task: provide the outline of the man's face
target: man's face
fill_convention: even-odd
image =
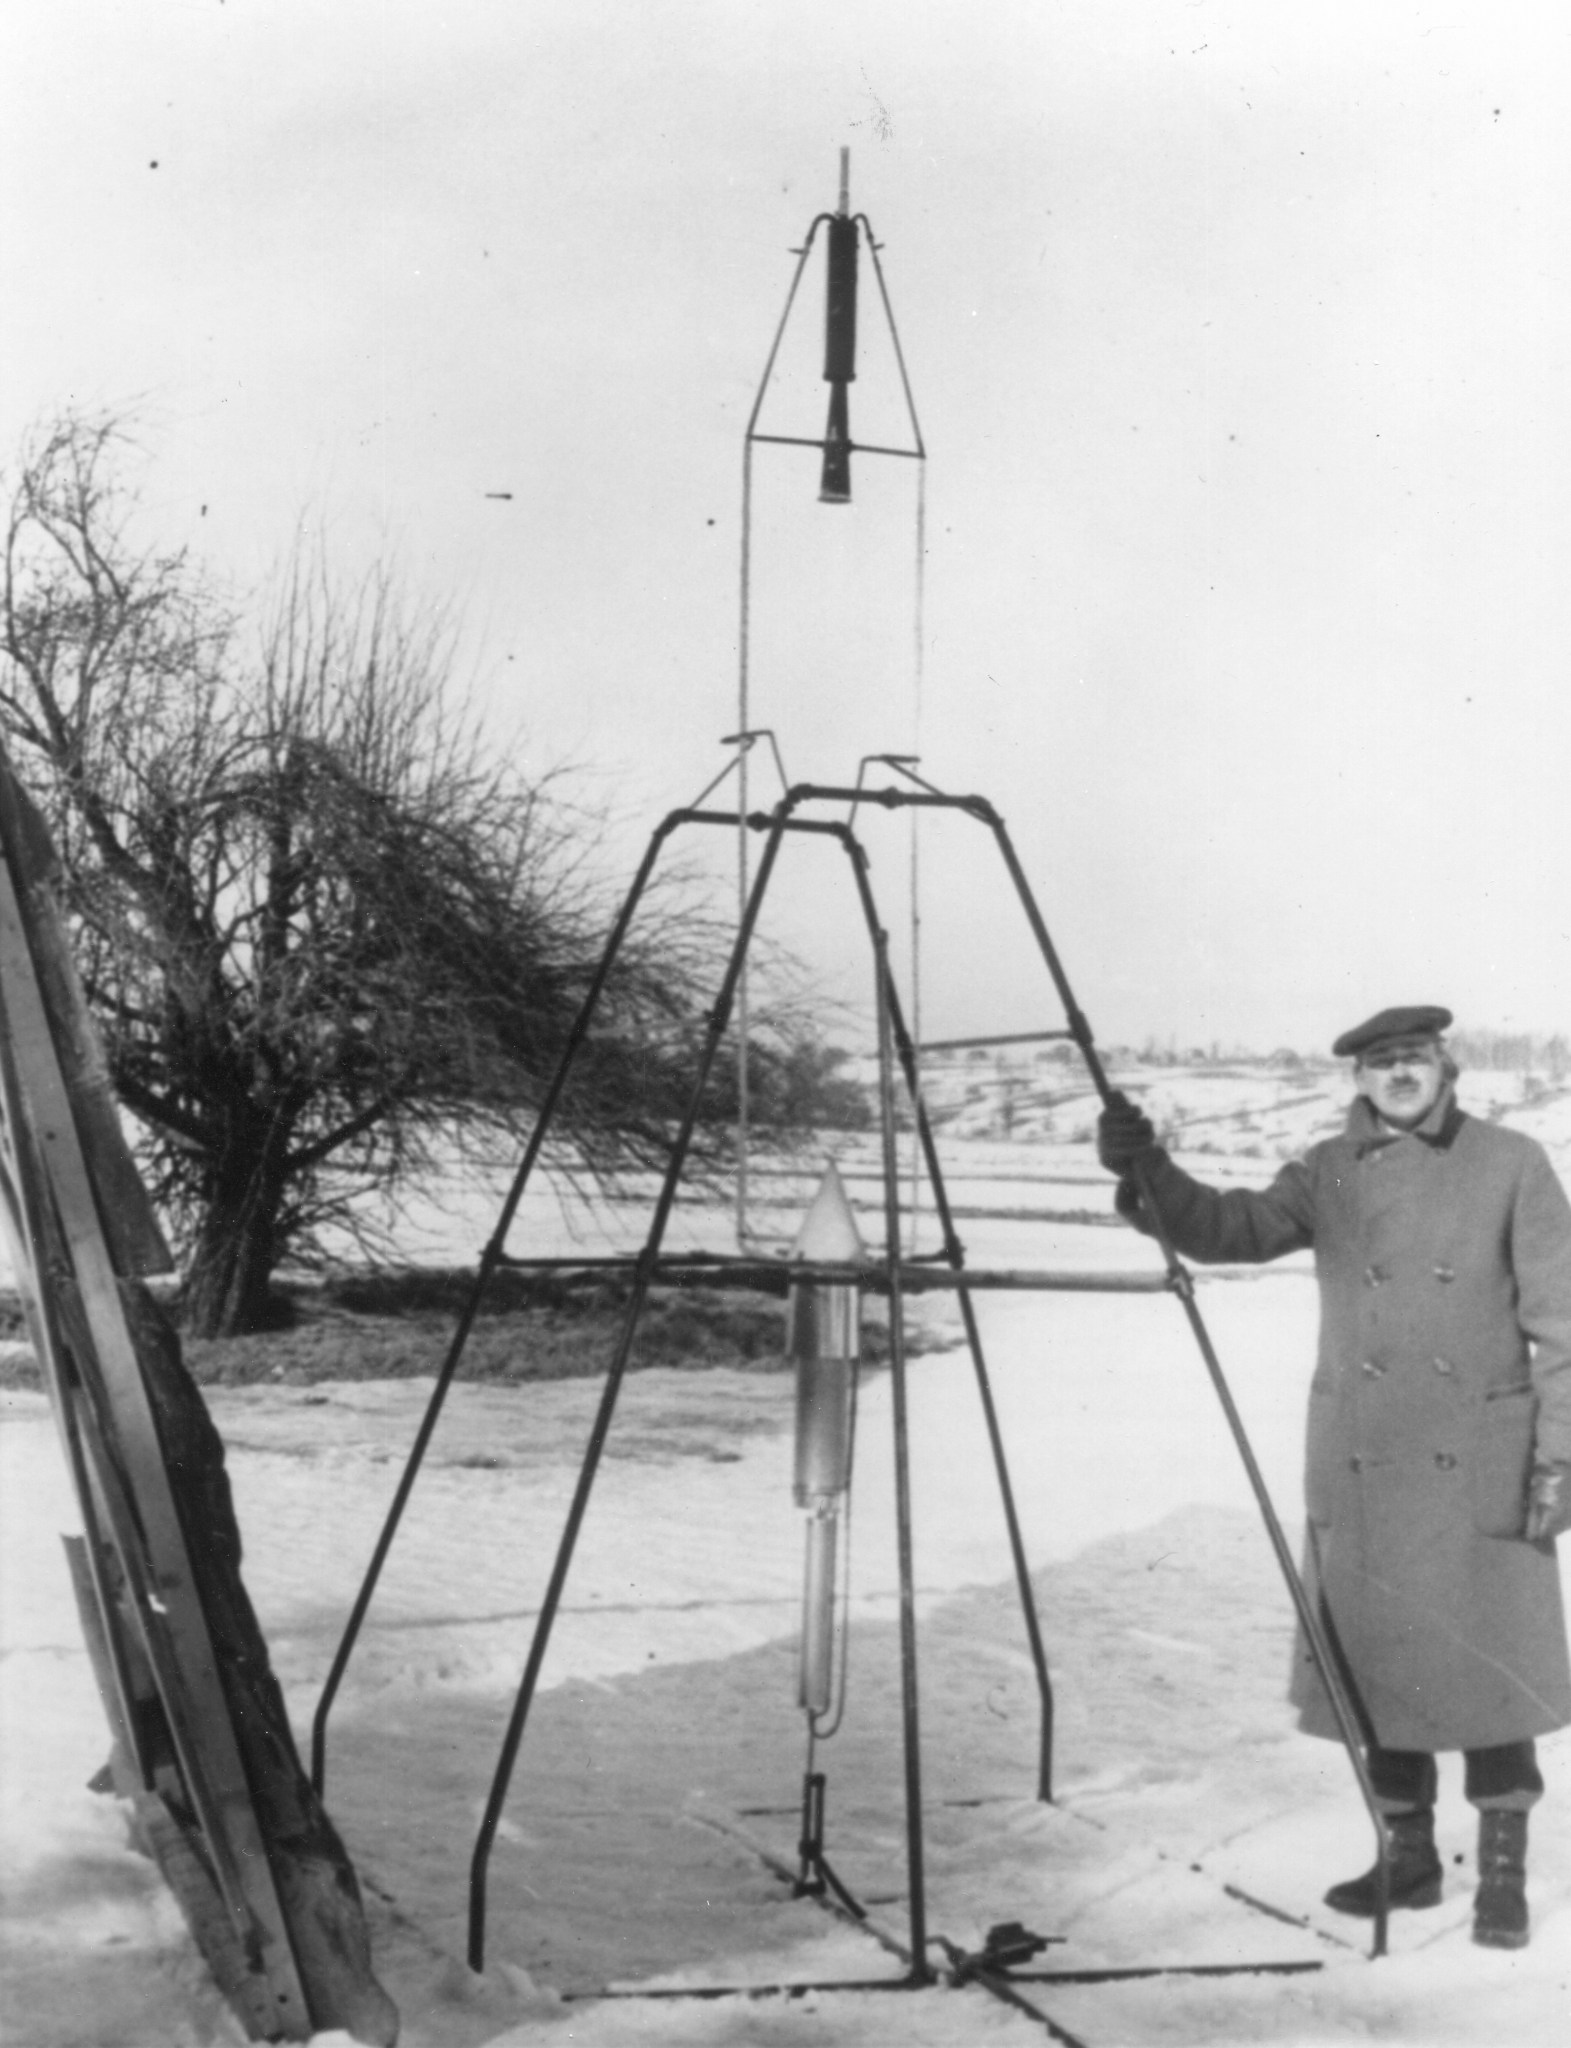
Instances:
[[[1376,1046],[1358,1062],[1355,1072],[1359,1091],[1367,1097],[1375,1111],[1388,1122],[1403,1129],[1415,1127],[1427,1115],[1441,1092],[1445,1079],[1440,1048],[1434,1038],[1411,1038]]]

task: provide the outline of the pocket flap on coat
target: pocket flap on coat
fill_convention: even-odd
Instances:
[[[1534,1447],[1537,1403],[1532,1387],[1522,1385],[1485,1398],[1479,1412],[1471,1466],[1471,1500],[1475,1528],[1486,1536],[1519,1539],[1525,1526],[1527,1485]]]

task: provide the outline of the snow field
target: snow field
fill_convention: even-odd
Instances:
[[[763,1982],[895,1972],[873,1944],[792,1901],[747,1843],[793,1861],[804,1742],[793,1693],[801,1521],[790,1505],[786,1377],[653,1372],[627,1381],[492,1865],[491,1968],[477,1982],[460,1965],[467,1855],[598,1387],[455,1388],[331,1731],[328,1794],[368,1885],[380,1960],[416,2048],[573,2041],[1039,2040],[1041,2028],[974,1991],[721,2001],[561,2003],[618,1979]],[[1176,1307],[1158,1298],[989,1299],[984,1326],[1057,1693],[1060,1807],[1034,1803],[1035,1696],[966,1358],[941,1354],[912,1363],[911,1397],[930,1924],[966,1946],[1004,1917],[1060,1937],[1045,1966],[1316,1957],[1321,1975],[1036,1988],[1042,2008],[1090,2042],[1402,2040],[1492,2044],[1509,2009],[1517,2042],[1555,2040],[1571,1873],[1554,1847],[1564,1741],[1544,1745],[1555,1788],[1535,1825],[1536,1944],[1520,1957],[1487,1956],[1466,1942],[1467,1877],[1437,1915],[1397,1918],[1391,1959],[1365,1964],[1356,1927],[1315,1912],[1323,1883],[1367,1859],[1366,1825],[1337,1751],[1296,1737],[1280,1694],[1291,1627],[1231,1452]],[[116,1810],[80,1789],[103,1755],[103,1730],[54,1537],[71,1507],[41,1399],[16,1396],[4,1428],[4,1754],[32,1762],[4,1779],[8,1923],[23,1945],[10,1996],[50,2016],[32,2048],[234,2039],[151,1868],[124,1849]],[[301,1723],[308,1715],[426,1390],[409,1385],[218,1392],[248,1553],[247,1577]],[[828,1850],[838,1872],[898,1938],[905,1927],[887,1378],[866,1387],[859,1420],[847,1725],[818,1755],[829,1776]],[[1201,1297],[1284,1513],[1296,1521],[1298,1434],[1313,1290],[1293,1279],[1206,1285]],[[1470,1855],[1470,1817],[1450,1784],[1441,1827],[1448,1853]],[[1230,1899],[1227,1883],[1317,1922],[1307,1934]]]
[[[1291,1615],[1221,1416],[1177,1304],[1158,1296],[979,1296],[983,1332],[1057,1697],[1057,1805],[1034,1800],[1038,1704],[970,1364],[960,1351],[912,1360],[910,1398],[929,1928],[967,1947],[1005,1918],[1052,1937],[1042,1968],[1315,1959],[1320,1973],[1020,1987],[1053,2021],[1094,2047],[1240,2042],[1299,2048],[1374,2040],[1478,2048],[1558,2044],[1571,2006],[1571,1743],[1563,1732],[1541,1745],[1551,1792],[1532,1823],[1533,1946],[1513,1956],[1470,1944],[1472,1817],[1445,1765],[1439,1833],[1454,1880],[1436,1912],[1393,1919],[1391,1957],[1367,1961],[1367,1930],[1319,1908],[1322,1889],[1370,1860],[1368,1825],[1340,1752],[1297,1735],[1283,1699]],[[793,1899],[765,1857],[794,1866],[805,1750],[794,1685],[803,1521],[790,1502],[790,1377],[657,1371],[629,1376],[588,1514],[491,1865],[488,1970],[477,1979],[463,1965],[468,1855],[600,1388],[597,1382],[454,1387],[330,1728],[327,1794],[365,1883],[380,1971],[403,2011],[408,2048],[539,2048],[561,2043],[1011,2043],[1045,2038],[1040,2024],[976,1990],[671,2001],[592,1999],[609,1985],[772,1983],[899,1974],[875,1942]],[[128,1849],[117,1807],[85,1791],[106,1740],[57,1538],[75,1514],[42,1397],[0,1397],[0,1878],[6,2007],[0,2038],[21,2048],[207,2048],[240,2040],[151,1865]],[[302,1737],[430,1383],[214,1390],[247,1548],[246,1574]],[[889,1382],[866,1382],[858,1419],[846,1717],[815,1759],[828,1775],[826,1848],[836,1870],[895,1941],[907,1934]],[[1304,1271],[1205,1280],[1199,1298],[1293,1543],[1315,1292]],[[975,1263],[1149,1269],[1152,1250],[1123,1231],[992,1216],[961,1224]],[[1015,1187],[979,1179],[977,1208],[1007,1208],[1039,1186],[1020,1147]],[[1106,1203],[1105,1180],[1048,1196]]]

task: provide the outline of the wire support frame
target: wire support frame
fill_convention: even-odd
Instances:
[[[748,808],[748,751],[751,738],[752,513],[753,453],[756,444],[799,446],[825,451],[826,439],[760,432],[758,423],[805,269],[820,227],[838,217],[823,211],[813,217],[801,247],[744,431],[741,494],[738,634],[737,737],[742,743],[735,763],[738,777],[737,900],[739,926],[745,915],[750,883],[746,816]],[[916,571],[913,629],[915,644],[914,692],[916,725],[920,728],[923,660],[927,456],[902,345],[872,225],[865,212],[852,217],[865,233],[895,360],[914,446],[907,448],[847,441],[847,452],[915,460],[919,464],[915,532]],[[749,1241],[749,1158],[750,1078],[747,1068],[750,1005],[745,963],[736,998],[738,1016],[735,1231],[740,1246]],[[915,824],[913,820],[913,945],[918,917],[915,894]]]
[[[634,1280],[470,1863],[469,1961],[477,1972],[485,1966],[486,1868],[573,1553],[644,1307],[655,1279],[700,1272],[689,1254],[662,1259],[661,1247],[714,1062],[736,1005],[744,964],[781,846],[792,831],[825,831],[840,841],[849,858],[875,961],[886,1226],[886,1256],[870,1268],[823,1267],[823,1273],[887,1291],[896,1311],[891,1317],[897,1469],[897,1529],[902,1603],[901,1660],[913,1973],[924,1981],[925,1910],[909,1483],[899,1481],[909,1439],[904,1397],[903,1293],[937,1281],[956,1290],[986,1416],[1043,1707],[1040,1797],[1050,1798],[1052,1689],[970,1295],[990,1278],[966,1271],[916,1073],[915,1048],[900,1012],[862,844],[845,822],[798,818],[794,813],[808,804],[941,808],[975,819],[991,830],[1094,1086],[1104,1103],[1113,1095],[1087,1019],[1080,1010],[1002,820],[985,798],[921,788],[852,789],[799,783],[768,813],[673,811],[657,828],[615,924],[476,1274],[354,1608],[313,1725],[313,1779],[320,1785],[327,1717],[489,1280],[506,1258],[503,1245],[612,966],[665,843],[681,824],[711,824],[765,832],[766,843],[701,1046],[694,1082],[640,1254],[626,1266]],[[1194,1284],[1137,1169],[1166,1271],[1141,1278],[1142,1291],[1168,1290],[1177,1295],[1226,1419],[1375,1831],[1380,1879],[1372,1955],[1385,1954],[1389,1842],[1363,1759],[1356,1703],[1300,1577],[1195,1298]],[[893,1073],[897,1060],[909,1085],[945,1240],[946,1274],[900,1260],[899,1173],[893,1154]],[[706,1280],[745,1269],[791,1279],[781,1261],[713,1260]],[[1085,1276],[1087,1290],[1118,1291],[1120,1275]]]

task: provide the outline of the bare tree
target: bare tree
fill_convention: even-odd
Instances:
[[[359,1215],[366,1190],[393,1190],[459,1141],[515,1140],[552,1070],[599,955],[605,911],[581,857],[585,833],[545,781],[530,782],[492,748],[452,695],[453,631],[441,612],[405,605],[385,572],[347,594],[298,552],[251,643],[185,554],[139,548],[114,468],[124,439],[115,421],[68,415],[48,429],[25,456],[5,527],[0,727],[48,814],[64,856],[66,904],[118,1091],[143,1128],[156,1191],[187,1251],[186,1315],[193,1330],[214,1335],[263,1325],[275,1268],[319,1243],[323,1226]],[[596,1172],[659,1157],[691,1070],[688,1059],[719,933],[674,905],[622,957],[560,1124],[573,1161]]]

